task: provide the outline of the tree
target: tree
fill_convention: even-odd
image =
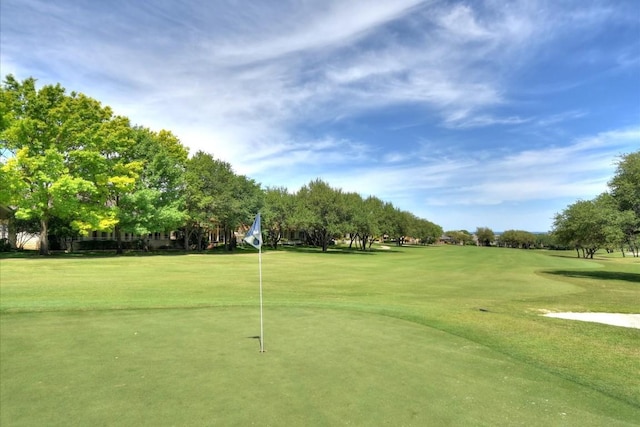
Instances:
[[[37,91],[33,77],[20,83],[10,74],[5,80],[1,90],[3,118],[1,140],[4,147],[15,152],[15,157],[9,158],[2,167],[3,185],[0,198],[16,208],[15,215],[17,219],[37,219],[40,223],[40,254],[49,254],[48,235],[49,223],[54,216],[69,222],[73,228],[86,235],[90,230],[110,230],[117,222],[114,211],[108,207],[105,188],[111,187],[123,190],[132,187],[136,177],[136,164],[121,163],[115,170],[106,153],[112,153],[109,145],[120,140],[121,135],[116,129],[126,128],[126,119],[114,117],[111,109],[84,95],[73,92],[68,96],[60,85],[47,85]]]
[[[640,151],[621,156],[614,176],[609,183],[610,193],[604,193],[593,200],[587,201],[579,201],[569,206],[560,213],[555,215],[552,234],[557,244],[570,246],[575,248],[579,257],[582,250],[583,257],[593,258],[594,253],[601,247],[605,247],[609,252],[618,246],[625,256],[625,246],[629,247],[634,256],[640,256]]]
[[[624,237],[624,244],[628,245],[634,256],[640,256],[640,151],[621,156],[617,166],[616,172],[609,184],[611,193],[621,212],[620,223]],[[624,248],[622,252],[624,256]]]
[[[432,244],[436,242],[440,237],[443,233],[443,229],[438,225],[427,220],[423,219],[418,219],[416,227],[416,236],[422,244]]]
[[[632,210],[640,219],[640,151],[621,156],[614,176],[609,183],[612,195],[618,203],[620,210]]]
[[[619,210],[618,203],[610,193],[604,193],[594,200],[594,202],[598,210],[599,224],[602,228],[602,245],[608,252],[612,252],[615,248],[619,248],[624,256],[625,252],[624,244],[628,244],[635,257],[637,248],[632,230],[637,228],[637,222],[633,210]]]
[[[268,243],[275,249],[286,231],[293,228],[292,221],[295,209],[295,196],[289,193],[285,187],[269,187],[265,190],[264,201],[264,207],[262,211],[262,219],[263,229],[266,230]]]
[[[205,231],[213,231],[214,226],[222,229],[226,250],[232,250],[236,245],[234,233],[241,225],[250,223],[263,204],[263,194],[258,184],[253,180],[241,175],[236,175],[228,163],[213,158],[210,154],[199,151],[188,161],[185,174],[186,192],[185,201],[188,213],[188,222],[184,238],[188,241],[191,235],[195,233],[197,249],[202,249],[202,238]]]
[[[379,223],[381,236],[385,239],[390,239],[394,238],[400,234],[397,224],[396,217],[397,211],[394,205],[390,202],[384,202],[379,219]]]
[[[344,207],[341,189],[340,191],[332,188],[324,181],[317,179],[302,187],[298,192],[296,196],[298,198],[295,224],[304,231],[310,244],[321,247],[323,252],[327,252],[329,244],[336,238],[345,232],[343,219]]]
[[[470,244],[473,240],[473,236],[466,230],[451,230],[443,233],[450,238],[452,244],[461,245],[465,245]]]
[[[117,207],[118,221],[116,228],[116,234],[118,241],[118,253],[122,253],[121,231],[144,236],[144,249],[148,249],[147,236],[154,232],[174,230],[184,223],[186,216],[184,205],[184,173],[187,161],[188,151],[171,132],[164,130],[157,133],[144,128],[134,128],[135,143],[130,149],[124,150],[122,156],[126,151],[130,157],[143,166],[134,188],[127,192],[113,195],[114,202]]]
[[[361,245],[361,249],[366,250],[368,246],[370,248],[376,238],[381,236],[384,207],[384,202],[375,196],[370,196],[365,199],[362,202],[359,206],[355,222],[357,233],[360,239]]]
[[[405,239],[412,234],[416,217],[411,213],[395,207],[390,203],[386,203],[383,209],[383,221],[384,233],[388,235],[391,239],[395,241],[397,246],[401,246],[405,243]]]
[[[201,250],[204,233],[212,227],[211,220],[214,215],[214,194],[216,190],[216,185],[212,176],[212,172],[215,167],[215,159],[209,154],[199,150],[194,156],[187,161],[185,172],[185,201],[187,218],[184,231],[185,249],[190,250],[192,240],[196,250]]]
[[[70,253],[73,252],[73,244],[80,236],[80,231],[74,228],[68,220],[63,220],[54,216],[50,221],[49,226],[49,241],[50,249],[55,250],[64,250]]]
[[[554,239],[552,234],[548,233],[537,233],[533,236],[535,236],[535,244],[537,248],[554,248],[556,243]]]
[[[498,237],[499,245],[514,248],[521,248],[528,249],[536,243],[536,236],[532,233],[526,231],[520,230],[506,230]]]
[[[224,215],[218,218],[225,231],[225,246],[227,250],[234,250],[236,243],[234,233],[240,226],[244,226],[252,224],[256,214],[260,211],[264,203],[264,194],[260,185],[254,180],[243,175],[237,175],[233,174],[233,184],[230,189],[232,197],[228,205],[228,209],[224,209]]]
[[[495,239],[495,234],[490,228],[486,227],[478,227],[476,230],[476,235],[481,246],[490,246]]]
[[[582,241],[580,219],[585,215],[580,211],[588,209],[585,201],[578,201],[564,209],[561,213],[557,213],[554,217],[553,230],[552,232],[557,242],[564,245],[575,248],[579,258],[582,245]]]
[[[568,207],[561,213],[556,215],[554,219],[553,232],[559,242],[575,248],[579,258],[581,251],[584,258],[592,258],[599,248],[609,245],[616,245],[622,237],[622,231],[620,227],[620,216],[611,195],[604,193],[593,200],[578,201]]]

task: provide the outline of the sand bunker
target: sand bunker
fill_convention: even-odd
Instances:
[[[550,317],[566,319],[600,323],[616,326],[640,329],[640,314],[603,313],[582,313],[566,312],[564,313],[546,313],[545,316]]]

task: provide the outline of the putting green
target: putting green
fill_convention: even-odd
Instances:
[[[632,419],[639,409],[512,359],[473,342],[408,321],[373,314],[317,308],[265,307],[265,353],[259,353],[259,315],[256,308],[227,307],[223,308],[165,309],[3,314],[2,318],[1,389],[1,425],[298,425],[629,425],[619,420]]]

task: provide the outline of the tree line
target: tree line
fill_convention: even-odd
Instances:
[[[562,212],[555,214],[552,233],[557,241],[576,250],[578,257],[592,258],[599,249],[605,249],[609,251],[620,250],[625,257],[625,251],[629,251],[634,257],[640,256],[640,151],[620,156],[614,176],[608,184],[610,190],[591,200],[579,200],[565,208]]]
[[[445,235],[449,240],[448,242],[455,245],[470,245],[491,246],[496,239],[495,234],[491,228],[487,227],[477,227],[474,234],[466,230],[454,230],[446,231]]]
[[[336,189],[319,179],[310,182],[294,194],[281,187],[263,188],[253,179],[235,173],[230,165],[201,150],[191,156],[175,135],[165,129],[158,132],[132,124],[127,117],[115,115],[109,107],[81,93],[68,92],[58,84],[36,88],[36,79],[30,78],[20,81],[8,74],[0,90],[0,204],[11,207],[22,231],[38,230],[41,254],[50,252],[49,236],[68,243],[93,231],[113,231],[117,239],[117,252],[122,253],[122,233],[143,236],[142,245],[147,246],[146,236],[153,232],[178,230],[184,248],[202,249],[212,229],[221,230],[225,247],[231,251],[236,245],[234,232],[252,221],[256,212],[261,211],[266,242],[276,248],[288,231],[300,231],[305,243],[327,249],[335,238],[349,236],[350,246],[366,251],[374,240],[386,236],[402,246],[407,235],[432,244],[442,233],[441,227],[372,196],[366,197]]]
[[[522,230],[510,229],[497,234],[489,227],[478,227],[473,234],[466,230],[453,230],[444,232],[451,244],[460,245],[468,245],[491,246],[510,248],[533,249],[563,249],[562,245],[558,245],[549,233],[534,233]]]
[[[303,232],[304,243],[320,247],[324,252],[336,237],[348,236],[350,246],[366,251],[375,240],[384,238],[395,241],[396,245],[403,245],[408,235],[424,244],[435,243],[442,234],[442,228],[436,224],[395,207],[389,202],[385,202],[374,196],[362,197],[356,193],[351,193],[336,189],[320,179],[316,179],[304,186],[295,194],[288,193],[285,188],[277,187],[267,188],[265,192],[264,221],[267,225],[266,230],[267,241],[274,248],[283,237],[287,230],[298,230]]]

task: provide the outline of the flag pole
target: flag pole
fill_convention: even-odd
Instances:
[[[261,246],[260,244],[259,253],[259,270],[260,302],[260,352],[263,353],[264,351],[264,340],[263,317],[263,302],[262,279],[262,265]]]
[[[261,353],[265,352],[264,347],[263,309],[263,297],[262,274],[262,248],[261,219],[259,211],[254,220],[253,224],[245,235],[244,240],[246,242],[255,248],[259,250],[259,285],[260,307],[260,334],[259,338],[260,342],[260,351]]]

